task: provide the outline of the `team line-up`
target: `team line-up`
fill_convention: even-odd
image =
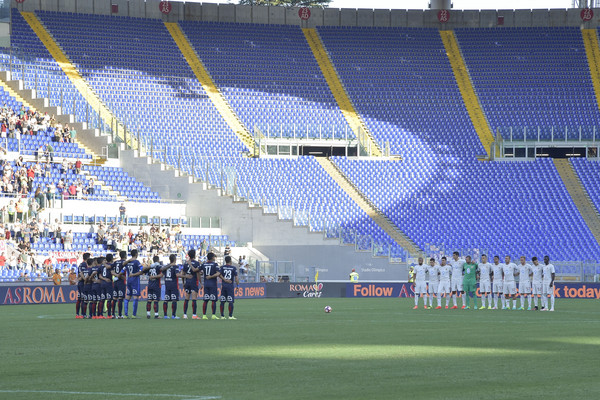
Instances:
[[[419,297],[423,297],[424,308],[433,308],[433,297],[437,298],[437,310],[442,308],[442,296],[446,298],[445,308],[449,309],[450,297],[453,303],[452,309],[457,309],[457,294],[462,297],[462,309],[470,309],[470,298],[475,295],[478,280],[481,297],[480,310],[485,309],[487,300],[487,309],[498,309],[498,300],[501,299],[501,306],[503,310],[508,310],[512,299],[512,309],[517,310],[517,298],[520,297],[521,304],[518,310],[525,310],[525,304],[527,300],[527,310],[532,310],[532,298],[534,309],[538,311],[538,298],[541,298],[541,311],[554,311],[555,298],[554,293],[555,267],[551,264],[548,256],[544,256],[544,263],[540,264],[536,256],[531,258],[532,264],[527,263],[525,257],[521,255],[519,265],[512,263],[509,255],[505,257],[504,263],[500,263],[499,255],[494,257],[494,263],[490,264],[486,255],[481,255],[481,263],[474,263],[469,255],[462,260],[458,252],[454,252],[448,265],[446,257],[442,257],[439,266],[432,257],[427,265],[423,265],[423,258],[418,258],[418,265],[414,266],[415,289],[415,303],[414,310],[418,308]],[[473,299],[473,308],[478,309],[477,300]],[[516,285],[515,276],[519,276],[518,289],[518,295]],[[429,284],[426,283],[429,276]]]
[[[228,303],[229,319],[236,319],[233,315],[235,296],[235,285],[240,285],[236,267],[231,264],[232,260],[229,255],[224,258],[225,264],[219,267],[213,253],[208,253],[205,262],[201,263],[196,260],[196,250],[190,250],[184,263],[178,266],[176,254],[171,254],[167,266],[161,263],[158,256],[154,256],[152,265],[143,268],[138,258],[138,250],[131,250],[131,259],[127,259],[127,252],[123,251],[119,253],[120,260],[115,260],[113,254],[108,254],[104,257],[91,258],[90,253],[83,253],[83,261],[78,268],[78,295],[76,303],[76,319],[110,319],[137,318],[138,301],[140,294],[140,276],[144,274],[148,275],[148,284],[147,319],[151,318],[152,303],[154,303],[154,318],[159,319],[158,307],[161,295],[161,279],[164,279],[165,290],[163,306],[164,319],[181,319],[176,315],[179,298],[179,279],[184,282],[185,295],[183,319],[187,319],[188,303],[192,304],[192,319],[200,319],[197,314],[197,299],[201,277],[204,285],[203,319],[209,319],[206,315],[208,303],[211,302],[212,319],[219,319],[216,310],[218,292],[217,281],[221,279],[220,310],[220,319],[225,319],[224,310],[225,303]],[[129,301],[133,302],[133,313],[129,315]],[[171,317],[168,316],[168,303],[171,303]],[[107,312],[107,318],[103,315],[105,304]]]

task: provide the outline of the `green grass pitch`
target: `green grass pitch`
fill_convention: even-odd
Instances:
[[[557,300],[555,312],[468,310],[412,310],[413,299],[322,299],[303,299],[239,300],[236,304],[237,321],[149,320],[145,319],[145,303],[140,301],[139,320],[74,320],[74,305],[0,306],[0,399],[87,399],[296,399],[600,399],[600,304],[594,300]],[[332,314],[322,312],[325,305],[333,306]]]

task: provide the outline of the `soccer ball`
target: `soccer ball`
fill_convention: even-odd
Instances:
[[[330,313],[332,310],[333,309],[329,306],[325,306],[324,311],[326,313]]]

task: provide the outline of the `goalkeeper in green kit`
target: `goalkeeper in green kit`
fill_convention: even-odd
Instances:
[[[465,261],[466,261],[463,266],[463,287],[464,293],[466,297],[466,305],[465,309],[470,309],[470,298],[476,293],[477,277],[477,264],[473,263],[470,256],[466,256]],[[477,309],[477,301],[473,298],[474,305],[473,309]]]

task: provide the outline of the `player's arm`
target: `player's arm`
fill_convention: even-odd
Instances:
[[[555,272],[552,272],[551,274],[551,278],[552,278],[550,283],[549,286],[549,287],[553,287],[554,285],[555,276]]]
[[[239,286],[239,278],[237,274],[235,277],[235,279],[236,285]]]

